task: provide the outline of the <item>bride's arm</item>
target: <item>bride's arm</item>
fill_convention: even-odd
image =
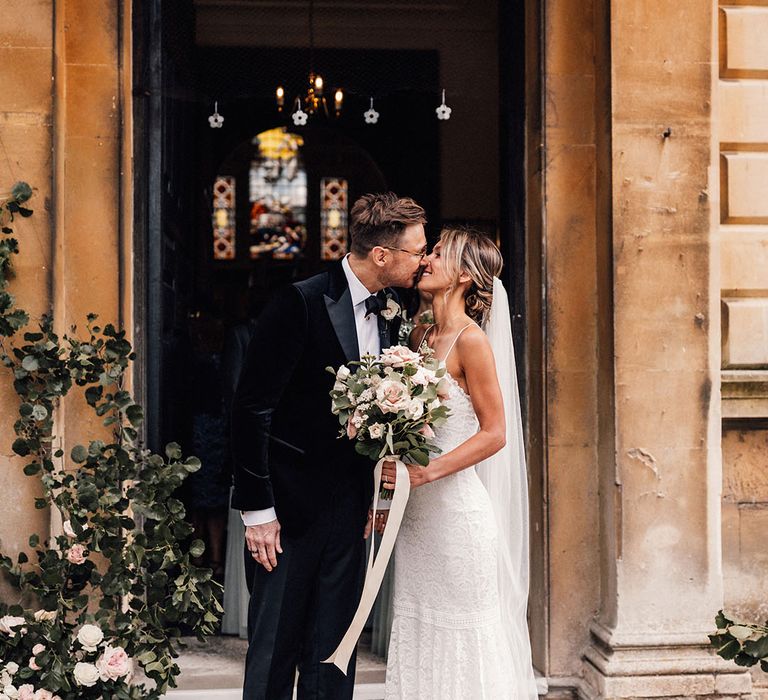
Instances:
[[[481,462],[504,447],[506,440],[505,418],[502,396],[497,377],[493,353],[486,335],[478,328],[472,328],[461,335],[454,351],[462,367],[473,405],[479,421],[479,431],[454,449],[433,459],[426,468],[414,467],[409,469],[412,487],[439,479]]]

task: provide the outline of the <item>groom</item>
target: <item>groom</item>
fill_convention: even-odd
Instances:
[[[232,507],[241,510],[246,530],[246,573],[251,594],[248,619],[249,643],[246,664],[243,700],[290,700],[298,667],[298,700],[324,698],[339,700],[353,697],[355,656],[345,677],[334,665],[322,663],[335,649],[351,621],[359,601],[364,571],[364,541],[362,535],[373,493],[372,476],[373,462],[357,454],[351,441],[337,439],[340,424],[331,411],[330,393],[334,380],[325,367],[337,367],[396,343],[400,317],[388,320],[397,297],[389,287],[413,287],[426,253],[425,211],[411,199],[388,193],[362,196],[351,209],[351,254],[325,272],[280,291],[260,316],[250,344],[232,410],[232,440],[235,474]],[[380,314],[389,301],[390,313]]]

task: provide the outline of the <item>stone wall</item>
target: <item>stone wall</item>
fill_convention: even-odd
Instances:
[[[768,515],[768,432],[765,428],[768,417],[768,198],[765,193],[768,174],[768,47],[764,40],[768,30],[768,8],[763,4],[721,3],[718,16],[719,111],[718,145],[721,189],[720,225],[721,249],[723,414],[727,421],[723,434],[723,556],[726,608],[749,619],[768,619],[768,601],[765,584],[768,575],[768,558],[764,544]]]
[[[130,257],[130,208],[131,138],[124,130],[130,127],[130,71],[123,68],[130,65],[130,8],[109,0],[4,0],[0,9],[0,183],[0,190],[9,188],[17,180],[27,180],[36,190],[30,204],[35,216],[17,222],[16,230],[21,249],[11,290],[21,306],[29,311],[33,320],[53,310],[57,331],[64,334],[74,323],[83,328],[86,314],[93,311],[105,322],[132,323],[130,294],[131,284],[123,278]],[[0,548],[11,555],[25,545],[30,532],[44,533],[60,524],[44,510],[34,510],[33,501],[40,483],[21,474],[21,461],[10,454],[17,400],[5,372],[0,374],[0,492],[6,495],[5,506],[0,511]],[[77,442],[98,437],[104,427],[73,389],[56,413],[57,430],[66,453]],[[128,45],[119,39],[128,36]]]

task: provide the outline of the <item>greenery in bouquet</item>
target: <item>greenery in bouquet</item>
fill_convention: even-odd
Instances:
[[[12,450],[26,462],[23,473],[42,482],[34,508],[51,510],[53,521],[63,522],[62,534],[30,534],[27,548],[14,559],[0,552],[3,597],[0,603],[0,700],[47,700],[160,698],[175,682],[181,634],[194,634],[201,640],[216,631],[220,616],[220,586],[212,580],[212,571],[194,566],[193,560],[203,552],[203,543],[191,538],[193,527],[185,520],[184,505],[173,494],[187,476],[201,467],[196,457],[183,457],[179,446],[171,442],[160,455],[143,447],[140,434],[144,414],[127,389],[126,372],[135,355],[124,333],[109,323],[100,328],[95,315],[90,315],[82,338],[74,326],[68,334],[56,334],[51,316],[44,315],[33,330],[25,328],[30,320],[7,290],[18,243],[10,226],[15,215],[30,216],[33,212],[20,205],[32,195],[29,186],[21,182],[0,199],[0,362],[5,365],[19,399]],[[69,401],[82,399],[103,424],[94,438],[65,451],[55,431],[55,413],[64,397]]]
[[[330,393],[332,400],[332,411],[338,417],[341,428],[339,436],[354,440],[356,452],[376,460],[388,455],[396,456],[405,461],[425,466],[429,463],[429,454],[440,450],[429,441],[434,437],[434,428],[444,424],[450,411],[443,401],[448,395],[449,386],[444,365],[432,356],[431,351],[421,353],[412,351],[406,346],[398,345],[384,350],[379,357],[365,356],[361,361],[350,363],[355,369],[342,365],[337,371],[329,367],[328,371],[335,376],[335,384]],[[382,494],[391,499],[391,490]]]

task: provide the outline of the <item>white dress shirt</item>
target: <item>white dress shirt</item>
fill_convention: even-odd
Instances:
[[[366,354],[378,356],[381,350],[377,315],[371,314],[366,318],[365,311],[365,300],[372,294],[354,273],[349,263],[348,254],[342,261],[342,267],[349,287],[355,320],[360,357]],[[277,519],[276,510],[272,507],[263,510],[245,511],[241,513],[243,522],[247,526],[265,524]]]

